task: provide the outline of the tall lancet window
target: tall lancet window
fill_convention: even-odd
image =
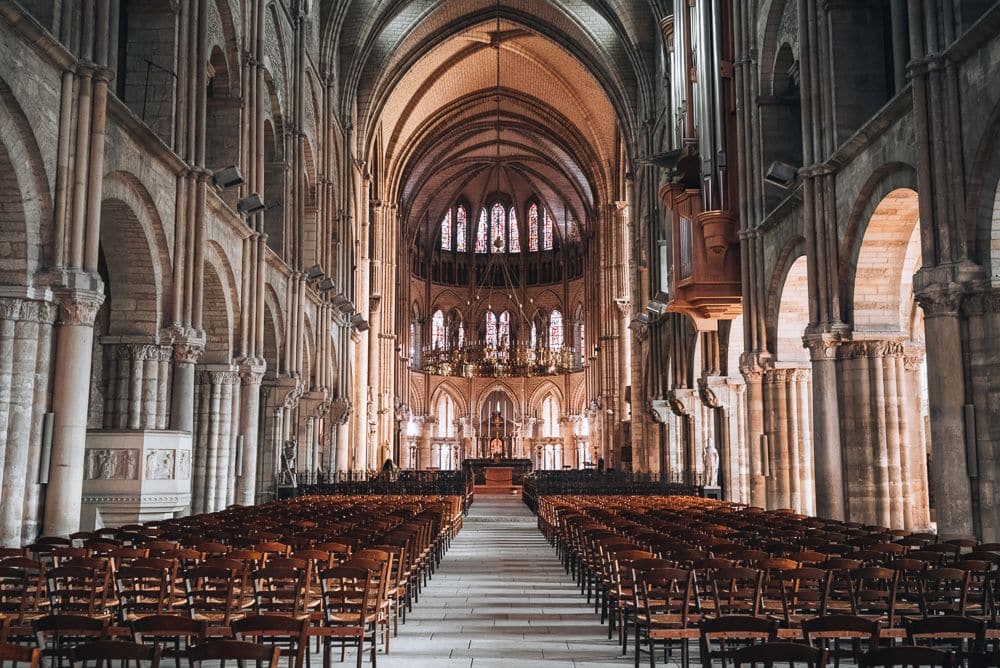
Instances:
[[[539,233],[538,229],[539,223],[539,212],[538,205],[533,203],[529,208],[528,217],[528,248],[529,252],[535,252],[539,250]]]
[[[456,224],[455,228],[456,244],[456,252],[465,252],[467,249],[466,239],[467,233],[467,211],[465,207],[461,205],[457,208],[456,215]]]
[[[435,349],[443,349],[444,347],[446,334],[445,330],[444,313],[440,310],[436,310],[432,317],[432,347]]]
[[[520,253],[520,242],[518,222],[515,208],[511,207],[509,211],[508,221],[509,229],[509,253]]]
[[[553,230],[553,221],[547,210],[545,212],[543,230],[542,234],[543,250],[552,250],[553,246],[554,231]]]
[[[452,237],[451,214],[450,209],[445,215],[441,223],[441,248],[444,250],[451,250],[452,246]]]
[[[550,317],[549,340],[549,347],[554,350],[561,349],[564,344],[564,328],[563,317],[560,310],[554,309]]]
[[[505,214],[504,207],[499,204],[495,204],[492,208],[492,227],[491,252],[497,252],[501,253],[505,252],[506,246]]]
[[[504,311],[499,315],[498,331],[498,335],[497,337],[499,346],[508,349],[510,342],[510,311]]]
[[[484,207],[481,211],[478,224],[475,245],[475,253],[486,253],[488,244],[488,231],[489,223],[487,211]]]
[[[486,345],[495,349],[498,345],[498,323],[496,315],[493,311],[488,311],[486,315]]]

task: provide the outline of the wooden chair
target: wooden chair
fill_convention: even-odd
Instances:
[[[779,572],[782,625],[789,628],[800,626],[804,620],[812,617],[825,615],[832,573],[823,569],[811,567],[802,567]]]
[[[308,610],[307,587],[310,576],[308,566],[301,568],[276,564],[273,560],[269,565],[255,571],[251,575],[253,590],[253,609],[258,615],[267,614],[284,614],[296,617],[306,614]]]
[[[878,621],[853,615],[828,615],[802,620],[802,628],[803,638],[806,643],[826,650],[828,657],[833,659],[835,668],[839,668],[842,658],[856,665],[865,653],[879,646],[880,628]],[[849,641],[849,647],[844,646],[842,641]]]
[[[204,662],[219,662],[220,668],[225,668],[226,661],[236,661],[241,668],[248,662],[255,662],[257,668],[278,668],[281,651],[280,647],[235,640],[215,640],[198,644],[188,650],[188,664],[193,668],[200,668]]]
[[[119,569],[115,577],[118,594],[120,619],[124,622],[144,616],[165,614],[171,611],[173,607],[172,593],[173,581],[173,569],[135,566],[124,566]]]
[[[711,614],[715,616],[740,615],[757,616],[760,611],[761,592],[763,580],[763,572],[757,569],[741,567],[727,567],[712,570],[709,574],[709,582]]]
[[[289,664],[299,668],[304,664],[309,665],[308,642],[308,635],[310,624],[308,617],[296,617],[268,614],[266,615],[249,615],[232,623],[232,631],[236,639],[242,641],[260,642],[280,647],[282,655],[289,657]]]
[[[655,647],[658,642],[664,643],[664,652],[675,639],[681,641],[682,665],[686,668],[689,663],[689,640],[678,632],[687,630],[689,626],[698,622],[698,618],[693,609],[694,576],[692,571],[667,567],[639,569],[633,561],[635,588],[634,636],[635,640],[635,666],[638,668],[644,640],[650,663],[650,668],[655,668]]]
[[[727,661],[732,659],[736,650],[749,645],[777,641],[778,625],[777,621],[763,618],[741,615],[733,615],[701,620],[700,628],[701,659],[703,668],[712,668],[713,660],[721,660],[724,667]]]
[[[920,611],[924,617],[938,615],[965,616],[970,573],[964,569],[943,567],[930,569],[923,572],[920,577]]]
[[[940,615],[919,619],[907,620],[906,628],[908,643],[915,645],[932,646],[938,650],[947,647],[962,664],[975,665],[985,655],[987,626],[986,621],[957,616]]]
[[[95,665],[99,668],[118,665],[122,668],[130,668],[133,664],[137,668],[145,665],[151,668],[159,668],[161,656],[159,648],[133,642],[116,640],[102,640],[78,645],[71,650],[71,665],[81,668],[85,668],[88,664]]]
[[[378,589],[374,577],[368,569],[345,566],[339,566],[322,572],[321,578],[324,619],[323,639],[324,649],[324,665],[329,665],[333,641],[338,639],[341,649],[341,660],[343,662],[347,645],[358,648],[357,665],[361,667],[366,643],[371,642],[371,663],[375,666],[377,649],[377,626],[379,622]]]
[[[236,579],[231,569],[217,566],[197,566],[188,570],[184,575],[187,609],[192,619],[207,621],[211,624],[228,625],[241,614]]]
[[[955,664],[955,658],[952,653],[931,648],[909,645],[901,645],[892,647],[876,649],[864,654],[859,663],[859,668],[889,668],[897,666],[928,666],[940,668],[952,668]]]
[[[109,622],[108,618],[93,617],[76,614],[54,614],[37,618],[31,622],[37,646],[41,651],[43,657],[51,657],[61,666],[64,660],[72,660],[72,648],[84,642],[108,639]]]
[[[0,643],[0,666],[11,666],[11,668],[18,668],[23,665],[29,668],[40,668],[41,660],[41,651],[37,648],[29,647],[4,641]]]
[[[188,648],[201,641],[206,637],[208,626],[207,621],[172,615],[152,615],[135,619],[130,624],[133,641],[151,645],[161,648],[161,656],[174,658],[176,667],[180,668],[181,657],[186,657]]]
[[[45,576],[50,611],[55,614],[62,613],[70,614],[99,615],[107,613],[111,588],[109,570],[80,565],[68,565],[49,569]]]
[[[785,642],[768,642],[741,648],[735,651],[732,656],[734,667],[739,668],[746,664],[752,665],[763,664],[769,668],[777,663],[786,664],[790,666],[803,665],[812,668],[824,668],[827,662],[827,656],[824,650],[799,643]]]

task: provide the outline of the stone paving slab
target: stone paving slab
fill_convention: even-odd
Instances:
[[[439,569],[391,643],[389,656],[379,652],[377,664],[381,668],[534,668],[599,668],[632,666],[633,657],[622,657],[617,642],[607,640],[607,631],[556,558],[555,553],[537,529],[536,518],[517,496],[477,494],[461,534],[454,540]],[[354,662],[356,655],[349,651],[346,664]]]

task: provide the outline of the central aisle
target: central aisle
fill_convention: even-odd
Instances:
[[[536,519],[518,496],[477,495],[462,529],[445,556],[441,566],[391,643],[389,656],[379,653],[378,666],[390,668],[447,666],[477,668],[504,666],[565,668],[632,665],[632,658],[621,658],[619,645],[607,639],[607,627],[599,624],[599,616],[594,613],[537,528]]]

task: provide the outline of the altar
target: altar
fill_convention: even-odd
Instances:
[[[513,468],[501,466],[492,466],[484,469],[485,484],[488,486],[513,486]]]

